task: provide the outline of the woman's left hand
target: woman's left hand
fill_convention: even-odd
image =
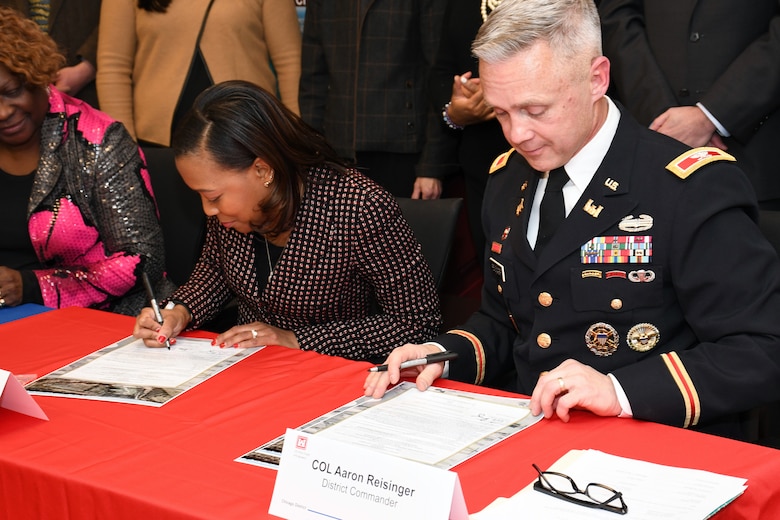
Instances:
[[[269,345],[276,345],[296,349],[300,348],[295,334],[291,331],[277,328],[261,322],[255,322],[248,324],[238,325],[217,336],[212,343],[223,348],[227,347],[244,348],[255,347]]]
[[[4,266],[0,266],[0,303],[0,307],[11,306],[16,306],[22,304],[23,292],[23,284],[21,274],[18,270],[12,269]]]

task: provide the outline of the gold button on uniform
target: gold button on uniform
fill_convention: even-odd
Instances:
[[[500,285],[498,285],[497,288],[497,292],[500,294],[504,293],[503,292],[503,287]]]
[[[622,300],[618,298],[616,298],[611,301],[610,305],[613,310],[619,310],[622,308],[623,304]]]
[[[550,347],[551,343],[551,336],[546,333],[542,333],[537,336],[537,344],[542,348],[546,348]]]
[[[538,303],[544,307],[549,307],[553,302],[553,298],[550,293],[546,292],[541,292],[538,296]]]

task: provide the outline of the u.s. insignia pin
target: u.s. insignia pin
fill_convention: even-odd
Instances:
[[[660,339],[660,332],[658,328],[651,324],[647,323],[640,323],[633,326],[627,333],[627,342],[629,347],[634,350],[640,352],[647,352],[656,346]]]
[[[600,322],[594,324],[589,327],[585,335],[585,341],[589,350],[599,357],[604,357],[612,355],[618,349],[619,340],[619,336],[614,327],[606,323]]]

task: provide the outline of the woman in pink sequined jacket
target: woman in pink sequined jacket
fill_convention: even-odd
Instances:
[[[63,61],[52,40],[13,10],[0,8],[0,220],[3,230],[0,234],[0,306],[12,306],[30,302],[56,308],[72,306],[93,307],[128,314],[136,314],[146,301],[139,275],[144,271],[159,284],[163,273],[162,235],[149,178],[137,146],[122,125],[84,103],[60,92],[50,85]]]

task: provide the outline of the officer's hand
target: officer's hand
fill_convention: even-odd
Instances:
[[[387,371],[370,373],[364,382],[364,395],[376,398],[381,398],[389,386],[398,383],[401,377],[416,377],[416,385],[419,390],[424,391],[437,379],[442,375],[444,368],[444,363],[436,363],[408,368],[400,371],[400,364],[404,361],[423,358],[430,354],[442,352],[436,345],[428,344],[419,345],[407,344],[393,350],[384,363],[389,367]]]
[[[622,411],[612,381],[609,377],[582,363],[569,359],[562,363],[554,369],[541,375],[532,394],[530,405],[532,414],[537,415],[542,412],[545,418],[551,418],[555,413],[563,422],[568,422],[570,409],[585,409],[601,416],[618,416]]]

